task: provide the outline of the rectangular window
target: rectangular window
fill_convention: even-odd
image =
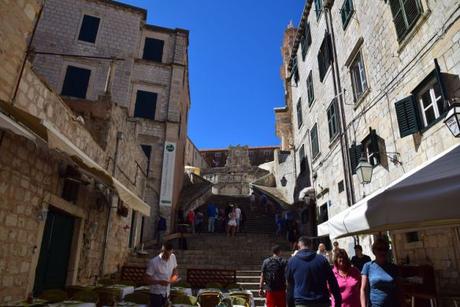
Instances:
[[[326,203],[322,205],[318,208],[318,224],[324,223],[324,222],[328,221],[328,203]]]
[[[315,7],[315,11],[317,18],[319,18],[321,14],[322,10],[323,3],[322,2],[324,1],[320,0],[314,0]]]
[[[298,70],[297,59],[297,57],[294,57],[292,61],[291,74],[291,80],[293,77],[296,86],[297,86],[300,78]]]
[[[78,40],[87,42],[91,43],[95,43],[100,23],[100,18],[94,17],[95,16],[84,15],[83,17],[81,26],[78,38]]]
[[[311,36],[310,26],[308,22],[305,27],[305,29],[301,46],[302,50],[302,57],[304,61],[308,51],[312,41]]]
[[[145,41],[143,55],[143,59],[151,61],[159,62],[161,63],[162,61],[164,45],[164,41],[152,38],[146,38]]]
[[[66,96],[79,98],[86,99],[87,89],[88,89],[89,81],[91,73],[91,70],[77,67],[69,65],[67,68],[66,73],[63,84],[61,95]]]
[[[353,4],[352,0],[344,0],[341,10],[341,17],[342,21],[343,29],[345,29],[351,19],[351,17],[353,13]]]
[[[151,119],[155,119],[156,106],[157,98],[157,93],[150,92],[139,90],[137,91],[136,100],[134,113],[134,117],[144,118]]]
[[[141,147],[144,153],[147,158],[147,168],[146,172],[148,176],[149,173],[151,157],[152,146],[150,145],[145,145],[141,144]]]
[[[350,66],[350,70],[352,83],[354,98],[355,102],[359,100],[363,95],[366,91],[368,87],[365,69],[361,51],[359,51],[355,59]]]
[[[310,132],[310,136],[312,151],[312,157],[313,159],[317,157],[319,153],[319,142],[318,137],[317,124],[315,124],[311,130]]]
[[[303,123],[302,109],[302,105],[301,98],[299,98],[296,108],[297,112],[298,129],[299,127],[299,130],[302,125]]]
[[[310,107],[314,100],[314,89],[312,75],[312,71],[310,71],[307,79],[307,83],[308,99],[308,103]]]
[[[328,125],[329,129],[329,134],[330,140],[334,139],[334,138],[339,132],[338,111],[337,103],[337,99],[333,99],[333,100],[327,110]]]
[[[318,58],[318,62],[320,81],[322,82],[330,66],[333,61],[332,52],[332,47],[330,35],[327,32],[320,47],[319,52],[317,58]]]
[[[437,121],[447,110],[441,91],[440,85],[436,79],[432,79],[422,88],[415,94],[416,99],[421,115],[422,123],[423,127],[427,127],[431,125]]]
[[[442,75],[436,61],[435,64],[435,69],[413,90],[411,95],[395,103],[395,107],[400,134],[401,138],[410,135],[419,131],[430,127],[436,123],[445,116],[447,109],[446,101],[447,93],[444,86]]]
[[[303,145],[300,147],[299,154],[300,168],[300,172],[302,172],[307,169],[306,160],[304,145]]]
[[[420,16],[422,12],[422,8],[420,0],[390,0],[390,5],[397,34],[398,40],[401,41],[413,27]]]
[[[80,179],[80,174],[75,168],[68,166],[65,171],[65,175],[64,173],[62,183],[63,183],[61,197],[65,200],[72,203],[76,204],[78,199],[79,189],[81,180]]]
[[[133,248],[135,244],[135,238],[137,222],[137,212],[133,210],[132,211],[131,224],[130,229],[129,240],[128,244],[129,248]]]
[[[379,145],[379,138],[376,133],[376,130],[372,129],[371,129],[369,134],[362,142],[362,148],[364,156],[371,165],[375,167],[376,166],[380,164],[381,164],[381,157],[380,153],[381,151]]]

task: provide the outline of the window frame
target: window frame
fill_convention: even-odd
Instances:
[[[317,21],[319,20],[322,14],[323,8],[323,0],[314,0],[315,10]]]
[[[299,98],[296,105],[297,123],[297,128],[300,129],[303,125],[303,119],[302,100],[303,99]]]
[[[93,72],[93,68],[91,68],[77,64],[72,63],[68,63],[64,65],[64,67],[62,77],[61,79],[62,81],[60,88],[61,88],[60,93],[61,96],[69,97],[77,99],[81,99],[88,100],[88,97],[90,93],[90,88]],[[76,96],[72,94],[67,93],[63,92],[68,90],[64,88],[66,85],[66,80],[68,76],[69,70],[69,69],[73,69],[82,70],[88,71],[89,73],[88,79],[86,83],[86,88],[85,93],[82,98],[82,96]],[[67,82],[75,83],[82,84],[81,82],[77,82],[69,81]]]
[[[320,80],[320,82],[323,82],[334,60],[332,54],[332,44],[330,34],[326,32],[320,47],[318,51],[317,59],[318,63],[318,69]]]
[[[352,18],[351,18],[354,13],[354,9],[353,0],[344,0],[340,12],[341,12],[342,24],[343,29],[345,30],[350,22]],[[350,7],[349,13],[348,14],[345,20],[344,21],[343,15],[344,9],[347,3],[349,3]]]
[[[414,91],[414,96],[416,100],[416,106],[420,115],[420,119],[421,129],[427,129],[435,124],[445,116],[447,112],[448,108],[444,108],[444,110],[440,110],[438,103],[440,102],[446,104],[442,93],[441,86],[435,77],[429,79],[426,83],[415,92]],[[423,95],[429,91],[430,99],[430,104],[426,107],[424,107],[423,100]],[[430,122],[428,122],[427,115],[427,110],[432,107],[435,118]],[[436,84],[439,88],[439,96],[436,97],[435,88]]]
[[[141,59],[147,61],[157,63],[163,63],[165,46],[166,46],[166,42],[165,40],[154,37],[149,36],[145,36],[144,39],[141,57]],[[162,44],[161,53],[159,58],[151,58],[147,57],[146,59],[146,49],[148,40],[162,42]]]
[[[318,135],[317,123],[315,123],[310,131],[310,141],[311,145],[312,157],[313,160],[317,158],[319,156],[320,152],[319,140]]]
[[[306,23],[305,30],[304,29],[303,39],[301,43],[302,58],[304,62],[307,54],[309,50],[312,43],[311,31],[310,27],[310,23]]]
[[[134,102],[133,117],[136,118],[151,120],[157,120],[158,102],[160,94],[157,92],[156,92],[149,90],[139,88],[137,89],[136,90],[134,96]],[[149,117],[140,116],[136,116],[136,109],[138,101],[138,98],[139,92],[143,92],[156,95],[155,103],[155,107],[153,111],[153,118]]]
[[[362,50],[358,50],[354,58],[351,62],[349,67],[353,93],[354,102],[356,103],[360,101],[365,95],[369,88],[364,60],[362,53]],[[358,96],[357,89],[357,78],[355,77],[359,77],[359,81],[362,91]],[[353,68],[357,65],[357,71]]]
[[[417,23],[417,22],[423,14],[424,10],[423,11],[423,6],[420,0],[389,0],[390,8],[393,18],[393,22],[395,29],[397,37],[398,42],[400,43],[404,40],[414,27]],[[414,18],[411,23],[409,23],[405,5],[408,1],[414,1],[417,9],[417,14]],[[399,14],[402,14],[402,18],[404,23],[405,28],[403,32],[399,33],[398,30],[396,20]],[[397,1],[398,5],[398,9],[395,9],[394,5]]]
[[[314,88],[312,71],[311,69],[307,78],[307,87],[308,105],[310,108],[313,103],[315,98],[314,93]]]
[[[96,16],[92,14],[87,13],[83,13],[80,19],[80,21],[77,33],[76,34],[76,41],[80,43],[92,45],[96,45],[99,36],[100,30],[102,26],[102,19],[100,16]],[[98,27],[95,35],[94,42],[89,41],[80,39],[80,37],[84,21],[85,17],[85,16],[92,17],[90,18],[95,18],[99,20]]]
[[[330,142],[331,142],[336,138],[340,131],[339,123],[338,118],[338,107],[337,100],[338,99],[334,98],[328,107],[326,111],[327,115],[329,138]]]

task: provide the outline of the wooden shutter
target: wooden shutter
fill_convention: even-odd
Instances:
[[[378,162],[379,165],[381,160],[380,157],[379,138],[377,134],[375,129],[371,129],[370,132],[370,146],[369,150],[373,153],[376,158]]]
[[[362,146],[361,144],[356,145],[358,144],[353,143],[350,148],[349,150],[349,154],[351,167],[352,174],[356,174],[356,168],[359,162],[362,152],[363,147]]]
[[[414,97],[411,95],[395,103],[396,112],[400,133],[401,138],[412,134],[416,132],[420,129],[418,114],[416,105]]]
[[[311,70],[307,79],[307,83],[308,97],[308,104],[310,107],[314,99],[314,92],[312,76],[312,72]]]
[[[347,25],[350,19],[351,15],[353,11],[353,5],[352,0],[345,0],[340,11],[341,12],[341,16],[343,28],[345,28]]]
[[[415,23],[421,13],[420,5],[419,4],[419,0],[406,0],[404,4],[404,10],[406,17],[407,22],[408,24],[408,28],[412,27]]]

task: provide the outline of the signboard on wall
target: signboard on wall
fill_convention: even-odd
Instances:
[[[163,158],[162,175],[161,182],[160,201],[160,205],[165,206],[171,206],[172,204],[173,191],[174,181],[175,157],[176,153],[176,143],[170,142],[165,142]]]

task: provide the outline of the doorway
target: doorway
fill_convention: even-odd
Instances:
[[[50,209],[48,213],[44,229],[43,237],[35,276],[34,289],[33,291],[34,295],[38,295],[45,290],[50,289],[64,289],[66,282],[69,260],[74,229],[75,218],[62,212]]]

